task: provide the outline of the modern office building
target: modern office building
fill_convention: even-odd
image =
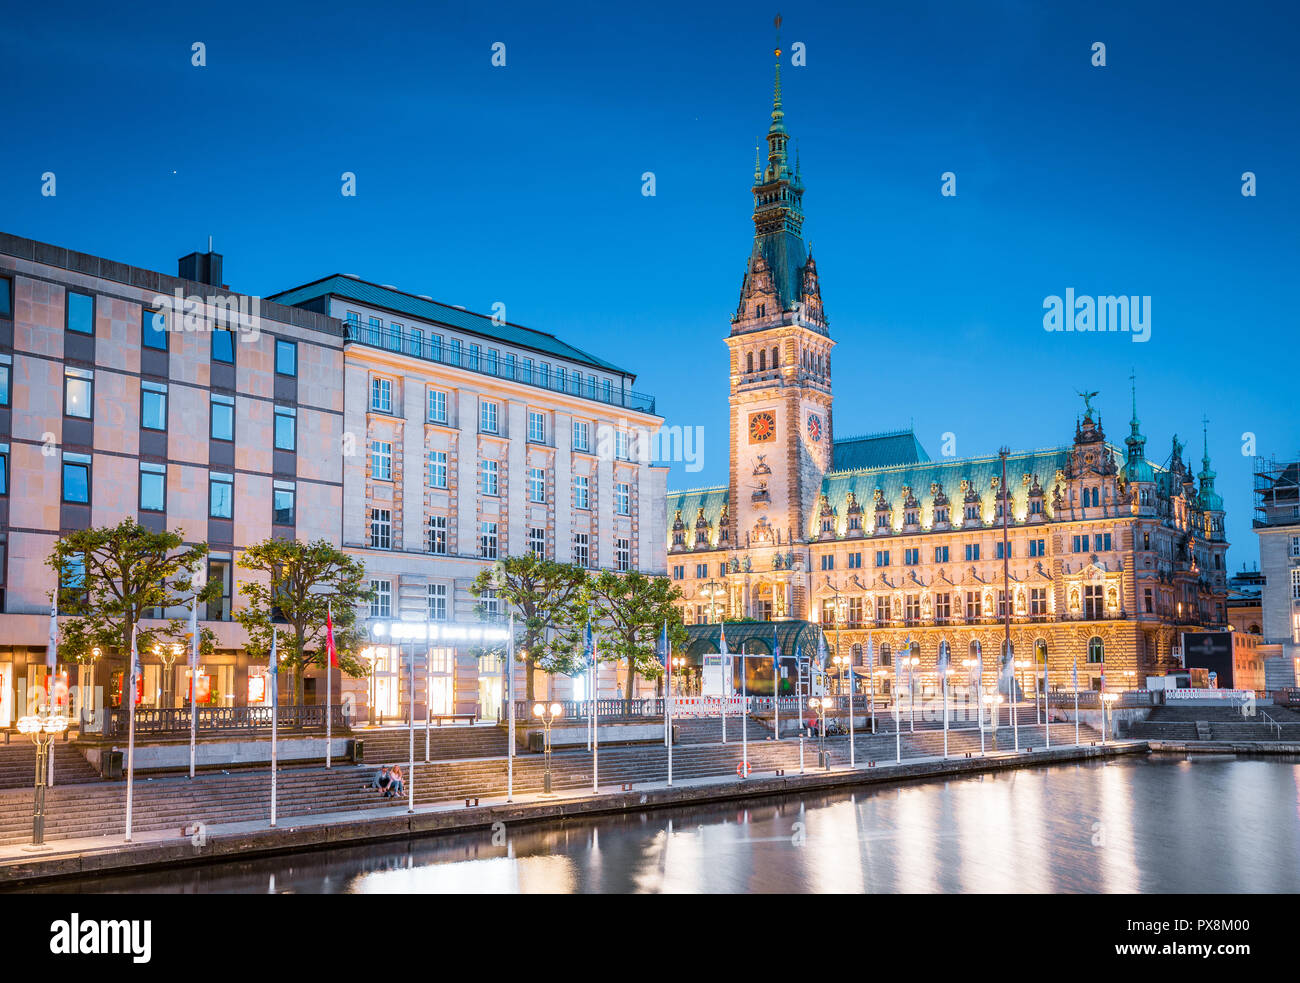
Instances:
[[[1256,499],[1254,529],[1258,537],[1260,554],[1259,572],[1263,577],[1260,594],[1262,623],[1261,653],[1265,662],[1267,688],[1271,690],[1296,687],[1300,674],[1300,459],[1280,460],[1275,457],[1256,459],[1254,490]]]
[[[187,541],[210,544],[209,577],[223,583],[223,597],[202,614],[216,636],[216,653],[203,661],[216,704],[245,703],[249,676],[266,668],[249,665],[232,611],[239,602],[235,562],[241,549],[272,536],[339,541],[342,515],[342,461],[316,449],[338,444],[343,427],[343,326],[323,315],[230,292],[222,283],[219,254],[190,254],[172,276],[14,236],[0,234],[0,575],[4,587],[0,623],[0,726],[10,725],[33,687],[44,685],[50,602],[56,574],[45,562],[59,534],[134,517],[150,529],[180,530]],[[186,693],[185,679],[146,652],[143,704],[177,706]],[[120,703],[124,654],[107,651],[95,667],[95,682],[109,706]]]

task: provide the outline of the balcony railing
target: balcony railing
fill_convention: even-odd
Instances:
[[[616,386],[606,386],[603,380],[596,384],[596,376],[589,376],[576,385],[568,375],[562,380],[553,370],[544,372],[538,367],[527,368],[522,364],[483,352],[475,353],[440,342],[420,330],[346,322],[345,327],[346,340],[504,379],[559,393],[564,393],[600,403],[647,414],[655,414],[655,397]]]
[[[195,730],[201,735],[219,732],[270,732],[273,708],[258,706],[236,706],[232,707],[199,707]],[[135,731],[137,735],[161,735],[178,736],[189,733],[191,725],[191,712],[189,708],[161,708],[137,707],[135,711]],[[325,730],[325,705],[320,705],[278,706],[277,728],[282,732],[293,730]],[[105,713],[104,737],[125,736],[128,729],[128,709],[107,709]],[[332,712],[334,728],[346,733],[351,723],[349,708],[344,705],[335,705],[329,708]]]

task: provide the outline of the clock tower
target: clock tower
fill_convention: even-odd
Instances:
[[[816,264],[802,237],[802,183],[798,158],[791,169],[781,95],[779,37],[766,167],[756,154],[753,188],[755,235],[729,337],[731,457],[729,495],[732,544],[739,549],[780,548],[783,553],[808,538],[823,474],[830,469],[832,458],[831,340],[821,300]]]

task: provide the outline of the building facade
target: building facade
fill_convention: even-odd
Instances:
[[[996,676],[1010,606],[1012,655],[1025,661],[1024,684],[1069,688],[1076,659],[1081,687],[1133,688],[1147,675],[1177,669],[1182,632],[1227,623],[1224,514],[1207,453],[1195,475],[1176,436],[1163,463],[1148,461],[1134,391],[1129,432],[1121,447],[1108,440],[1090,393],[1070,439],[1053,448],[972,458],[931,460],[911,430],[837,440],[834,428],[831,332],[822,302],[817,265],[803,242],[803,184],[798,161],[791,162],[782,106],[779,51],[766,163],[755,166],[753,244],[727,339],[730,412],[730,476],[726,486],[668,493],[668,563],[688,624],[730,619],[807,620],[823,627],[831,650],[851,657],[863,689],[888,690],[895,656],[906,648],[918,658],[923,690],[937,688],[940,649],[947,651],[959,685],[981,661],[987,686]],[[864,680],[870,644],[881,680]],[[1007,507],[1005,564],[1002,505],[1004,465]]]
[[[347,341],[343,379],[345,414],[343,546],[364,560],[377,594],[370,618],[473,622],[479,601],[468,591],[479,571],[499,558],[526,553],[588,568],[663,574],[665,470],[642,458],[640,435],[659,430],[653,398],[633,390],[633,374],[550,335],[347,276],[334,276],[275,295],[274,300],[320,311],[344,323]],[[503,663],[501,658],[439,649],[430,654],[436,669],[435,712],[499,716]],[[376,645],[375,702],[385,716],[398,713],[400,680],[394,650]]]
[[[1268,689],[1294,688],[1300,675],[1300,461],[1259,458],[1256,462],[1255,477],[1256,516],[1253,523],[1259,542],[1260,558],[1259,571],[1263,579],[1260,589],[1262,627],[1261,654],[1264,658]]]
[[[235,562],[241,549],[272,536],[338,541],[342,514],[342,463],[314,449],[337,444],[343,427],[343,334],[341,325],[321,315],[229,292],[221,283],[220,256],[196,253],[182,260],[178,278],[18,237],[0,234],[0,449],[4,479],[0,497],[0,571],[5,586],[0,624],[0,675],[4,681],[0,726],[11,725],[35,687],[44,686],[53,571],[45,562],[58,536],[71,530],[115,524],[129,515],[153,530],[179,530],[187,542],[210,544],[208,576],[223,583],[223,597],[201,614],[215,635],[216,652],[203,663],[217,705],[246,703],[250,674],[261,675],[266,667],[249,665],[232,611],[240,603]],[[146,652],[143,704],[178,706],[188,690],[183,674]],[[120,705],[124,655],[108,651],[94,667],[94,683],[104,704]],[[85,683],[72,666],[69,684]]]
[[[377,597],[365,619],[478,622],[477,602],[467,591],[476,574],[499,557],[530,552],[588,567],[663,573],[665,471],[638,456],[632,436],[659,427],[653,399],[633,391],[634,375],[546,334],[347,277],[330,277],[267,300],[231,291],[221,283],[222,257],[212,252],[184,257],[175,277],[17,237],[0,236],[0,727],[11,726],[46,680],[46,647],[54,572],[45,561],[60,534],[133,516],[151,529],[179,530],[187,543],[209,543],[209,577],[223,584],[223,596],[199,615],[216,636],[216,652],[202,661],[217,706],[266,702],[264,660],[249,661],[235,613],[242,604],[240,553],[269,537],[327,541],[364,560]],[[468,644],[420,652],[416,711],[496,716],[503,681],[501,660],[472,657]],[[335,697],[391,718],[410,698],[399,682],[395,650],[377,645],[372,679],[338,679]],[[189,694],[184,655],[145,652],[142,706],[181,706]],[[90,672],[58,662],[63,681],[98,693],[97,705],[119,705],[125,657],[107,651]],[[325,682],[307,674],[307,702],[323,702]]]

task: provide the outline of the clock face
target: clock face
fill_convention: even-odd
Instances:
[[[822,434],[822,422],[819,415],[814,413],[809,415],[808,422],[808,432],[811,439],[815,442],[820,441]]]
[[[773,412],[763,411],[751,415],[749,419],[749,435],[751,443],[768,442],[774,440],[775,434],[775,420]]]

